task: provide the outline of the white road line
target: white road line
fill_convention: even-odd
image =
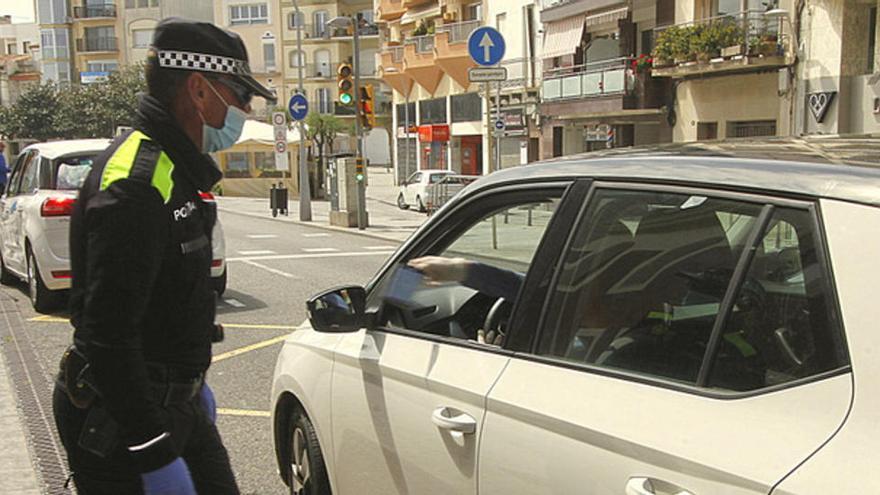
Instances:
[[[321,258],[342,257],[365,256],[385,256],[394,252],[390,250],[385,252],[374,251],[368,252],[350,252],[328,253],[295,254],[285,255],[269,255],[265,256],[237,257],[227,258],[226,262],[243,262],[269,260],[296,259],[308,259]]]
[[[312,233],[308,234],[302,234],[302,236],[308,238],[324,237],[328,237],[332,234],[326,233]]]
[[[276,238],[279,236],[275,234],[250,234],[246,236],[251,239],[269,239]]]
[[[225,299],[224,302],[225,302],[229,305],[234,307],[241,308],[246,307],[246,305],[235,299]]]
[[[275,254],[275,251],[267,250],[251,250],[247,251],[238,251],[239,254],[244,256],[265,255]]]
[[[390,250],[394,250],[395,248],[391,246],[365,246],[364,249],[369,250],[382,250],[386,251]]]
[[[293,275],[289,273],[269,267],[265,265],[248,260],[243,260],[244,263],[267,271],[284,277],[293,279],[294,278],[298,278]]]
[[[312,253],[333,252],[339,252],[339,249],[333,248],[303,248],[302,250],[305,252]]]

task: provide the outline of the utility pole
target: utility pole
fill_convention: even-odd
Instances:
[[[304,120],[300,120],[299,125],[300,144],[299,149],[299,216],[301,221],[312,221],[312,212],[310,198],[310,192],[308,166],[306,162],[305,135],[306,130]],[[304,58],[302,50],[302,36],[303,18],[299,9],[297,0],[293,0],[297,27],[296,32],[297,34],[296,45],[298,56],[298,89],[299,93],[305,96],[303,81],[303,65]]]

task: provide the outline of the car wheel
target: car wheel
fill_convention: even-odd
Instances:
[[[291,415],[289,433],[290,431],[290,455],[289,462],[290,466],[288,484],[291,495],[331,495],[328,476],[314,426],[301,408],[297,407]]]
[[[216,292],[218,296],[222,296],[226,289],[227,285],[227,279],[228,267],[225,267],[224,270],[220,276],[212,278],[212,282],[214,291]]]
[[[33,308],[40,313],[47,313],[56,307],[57,295],[46,287],[41,277],[39,268],[30,247],[28,247],[26,252],[27,260],[27,274],[28,292]]]
[[[11,285],[15,284],[18,280],[16,276],[11,273],[6,267],[5,262],[2,257],[2,253],[0,253],[0,284],[7,285]]]
[[[399,209],[405,210],[409,208],[409,206],[405,201],[404,194],[400,193],[397,199],[397,205]]]
[[[426,209],[424,204],[420,196],[416,196],[416,201],[417,207],[419,212],[426,212]]]

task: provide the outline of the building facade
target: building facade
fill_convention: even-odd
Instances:
[[[23,23],[13,24],[10,16],[0,16],[0,105],[7,106],[14,104],[20,94],[27,90],[29,86],[39,83],[41,66],[40,35],[38,24],[32,23]]]

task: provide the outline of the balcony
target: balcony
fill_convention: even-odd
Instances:
[[[437,27],[437,33],[432,41],[433,47],[436,54],[436,62],[438,66],[460,85],[466,88],[469,84],[468,70],[475,65],[468,52],[467,41],[472,32],[482,23],[475,20],[442,25]]]
[[[403,65],[405,46],[394,46],[386,49],[380,53],[379,58],[380,62],[379,69],[379,77],[395,90],[404,95],[409,94],[413,84],[413,78],[404,72],[404,63]]]
[[[406,9],[407,9],[423,5],[428,4],[433,2],[433,0],[403,0],[403,4]]]
[[[350,40],[353,36],[352,28],[337,28],[323,24],[302,24],[303,41],[336,41],[346,38]],[[378,27],[374,24],[367,24],[360,27],[359,34],[360,37],[367,37],[378,36]],[[288,27],[293,34],[292,39],[295,39],[296,31],[296,27]]]
[[[443,76],[443,70],[436,62],[434,53],[435,39],[433,35],[419,36],[407,39],[404,46],[404,52],[403,61],[404,73],[411,77],[417,83],[432,94],[435,92]]]
[[[74,14],[74,18],[81,19],[106,18],[115,18],[117,13],[115,4],[105,4],[103,5],[96,5],[74,6],[73,12]]]
[[[582,65],[552,69],[544,73],[542,84],[542,112],[549,115],[580,114],[587,116],[601,114],[624,114],[628,111],[643,109],[658,109],[662,106],[670,81],[648,77],[647,73],[636,74],[633,70],[633,59],[628,57],[600,61]]]
[[[403,0],[380,0],[378,6],[378,19],[385,21],[391,21],[399,19],[406,11],[406,7],[403,4]]]
[[[536,88],[540,84],[537,76],[537,72],[541,62],[540,59],[520,58],[504,60],[498,65],[507,69],[507,80],[502,82],[502,88]]]
[[[78,38],[76,41],[76,48],[78,52],[114,52],[118,51],[117,37],[98,37],[96,38]]]
[[[652,75],[656,77],[681,78],[720,73],[739,73],[773,69],[791,65],[794,59],[791,47],[791,36],[784,31],[782,19],[769,17],[760,11],[752,10],[655,29],[655,41]]]

